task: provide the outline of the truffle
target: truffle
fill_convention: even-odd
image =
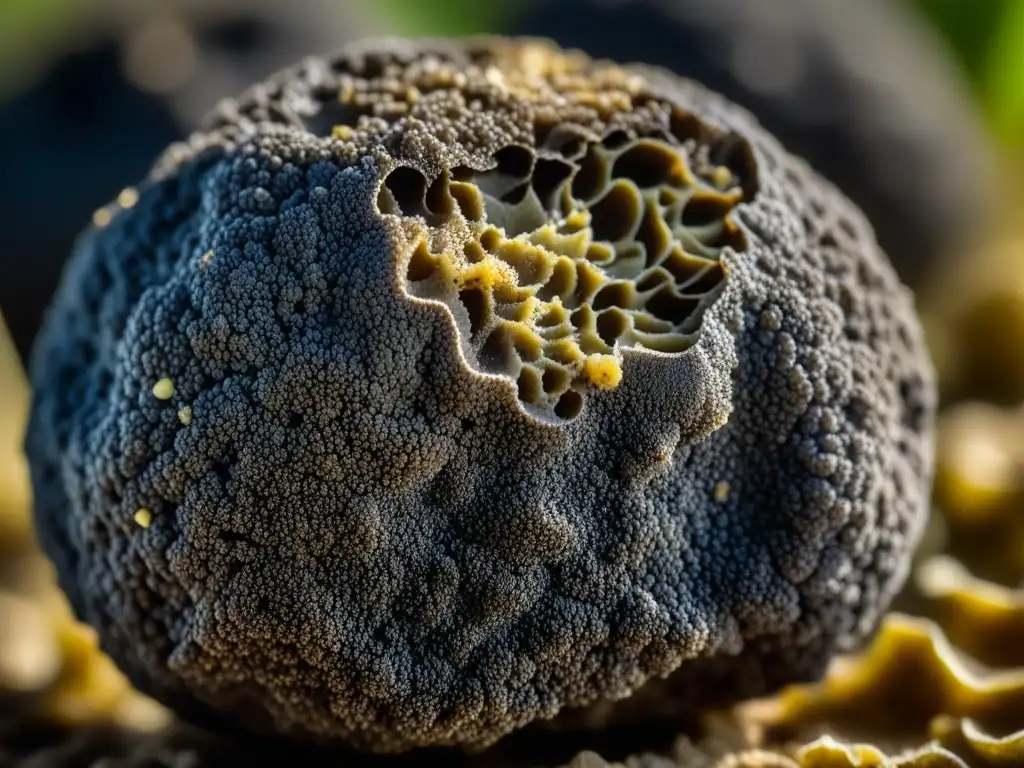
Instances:
[[[923,520],[932,468],[933,381],[911,303],[855,206],[767,135],[750,115],[699,86],[659,71],[595,61],[539,41],[479,38],[462,41],[370,40],[303,62],[217,107],[203,132],[169,149],[139,190],[136,204],[84,233],[33,356],[35,396],[27,439],[39,536],[75,609],[136,686],[188,717],[386,753],[433,745],[485,746],[516,729],[569,708],[627,697],[650,679],[713,665],[723,684],[702,690],[701,704],[746,697],[821,674],[831,654],[862,643],[903,581]]]

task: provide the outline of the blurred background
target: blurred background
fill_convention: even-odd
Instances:
[[[861,205],[902,278],[914,290],[940,378],[942,401],[935,513],[920,559],[924,566],[896,607],[928,617],[963,645],[976,635],[964,613],[949,609],[950,585],[981,577],[1014,605],[1024,605],[1024,193],[1024,0],[372,0],[0,0],[0,394],[0,761],[43,749],[53,732],[30,729],[96,724],[153,729],[167,714],[138,697],[95,650],[95,639],[70,618],[32,541],[29,492],[20,445],[29,399],[25,369],[34,337],[78,232],[144,175],[164,146],[197,128],[215,101],[300,58],[365,35],[457,35],[489,33],[538,35],[624,62],[643,61],[692,77],[747,107],[792,151],[803,156]],[[1024,652],[995,654],[999,664],[1024,667]],[[1024,648],[1023,608],[1012,626]]]

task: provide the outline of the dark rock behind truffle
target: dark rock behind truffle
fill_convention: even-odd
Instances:
[[[127,84],[120,69],[118,48],[112,42],[68,54],[53,66],[41,81],[0,107],[0,136],[16,149],[0,156],[0,210],[4,211],[0,247],[0,307],[20,355],[26,360],[46,307],[50,302],[77,235],[90,214],[128,181],[146,173],[156,155],[170,142],[186,135],[163,100]]]
[[[560,710],[628,696],[650,679],[694,669],[722,684],[687,692],[699,704],[738,699],[821,674],[830,655],[864,640],[902,582],[923,521],[931,474],[932,378],[911,304],[858,210],[784,150],[749,115],[702,88],[659,71],[594,62],[538,42],[488,38],[459,42],[367,41],[328,59],[312,58],[218,107],[205,132],[167,152],[131,207],[84,234],[34,355],[34,400],[28,439],[39,536],[78,615],[97,628],[104,647],[139,687],[189,717],[388,753],[434,744],[479,747]]]
[[[961,253],[983,221],[992,202],[990,146],[963,77],[938,39],[900,0],[566,0],[533,0],[519,4],[508,26],[510,33],[547,36],[564,46],[580,48],[595,56],[666,67],[699,82],[750,110],[792,152],[803,157],[863,209],[902,278],[916,285],[942,261]]]

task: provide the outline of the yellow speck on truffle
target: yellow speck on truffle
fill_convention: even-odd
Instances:
[[[713,184],[720,189],[725,189],[732,181],[732,173],[727,167],[721,166],[717,166],[712,172],[710,177]]]
[[[177,415],[181,423],[186,426],[190,424],[192,420],[192,411],[191,407],[186,405],[179,410]]]
[[[603,389],[609,389],[617,387],[621,381],[622,373],[620,364],[616,358],[610,355],[591,355],[584,364],[584,371],[589,380],[596,386]]]
[[[155,397],[161,400],[167,400],[173,397],[174,391],[173,381],[169,378],[165,377],[156,382],[152,388],[152,392]]]
[[[336,140],[346,141],[351,139],[354,134],[352,127],[347,125],[336,125],[332,127],[332,138]]]
[[[137,525],[145,529],[149,527],[152,521],[152,513],[147,508],[141,508],[134,513],[133,518]]]
[[[139,198],[138,191],[132,187],[128,187],[121,191],[117,199],[118,204],[125,209],[130,209],[136,204]]]
[[[487,67],[484,74],[488,82],[493,86],[507,89],[507,81],[500,69],[492,65]]]
[[[714,487],[713,494],[715,501],[719,503],[724,503],[729,500],[730,490],[730,484],[726,481],[719,481]]]
[[[101,228],[106,227],[112,221],[112,214],[105,208],[100,208],[94,212],[92,219],[95,226]]]
[[[209,265],[215,255],[211,249],[203,255],[200,260],[200,268],[205,267]]]

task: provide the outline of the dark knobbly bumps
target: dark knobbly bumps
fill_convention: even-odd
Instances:
[[[138,686],[189,717],[388,753],[431,745],[483,746],[539,718],[629,695],[659,676],[702,705],[757,694],[820,673],[829,655],[866,638],[902,580],[920,529],[931,472],[932,381],[912,307],[858,212],[763,132],[750,116],[697,86],[652,70],[616,67],[534,41],[480,39],[461,42],[372,41],[300,64],[217,108],[204,132],[166,152],[132,206],[84,235],[34,358],[35,400],[28,440],[40,537],[78,614],[98,629],[103,645]]]

